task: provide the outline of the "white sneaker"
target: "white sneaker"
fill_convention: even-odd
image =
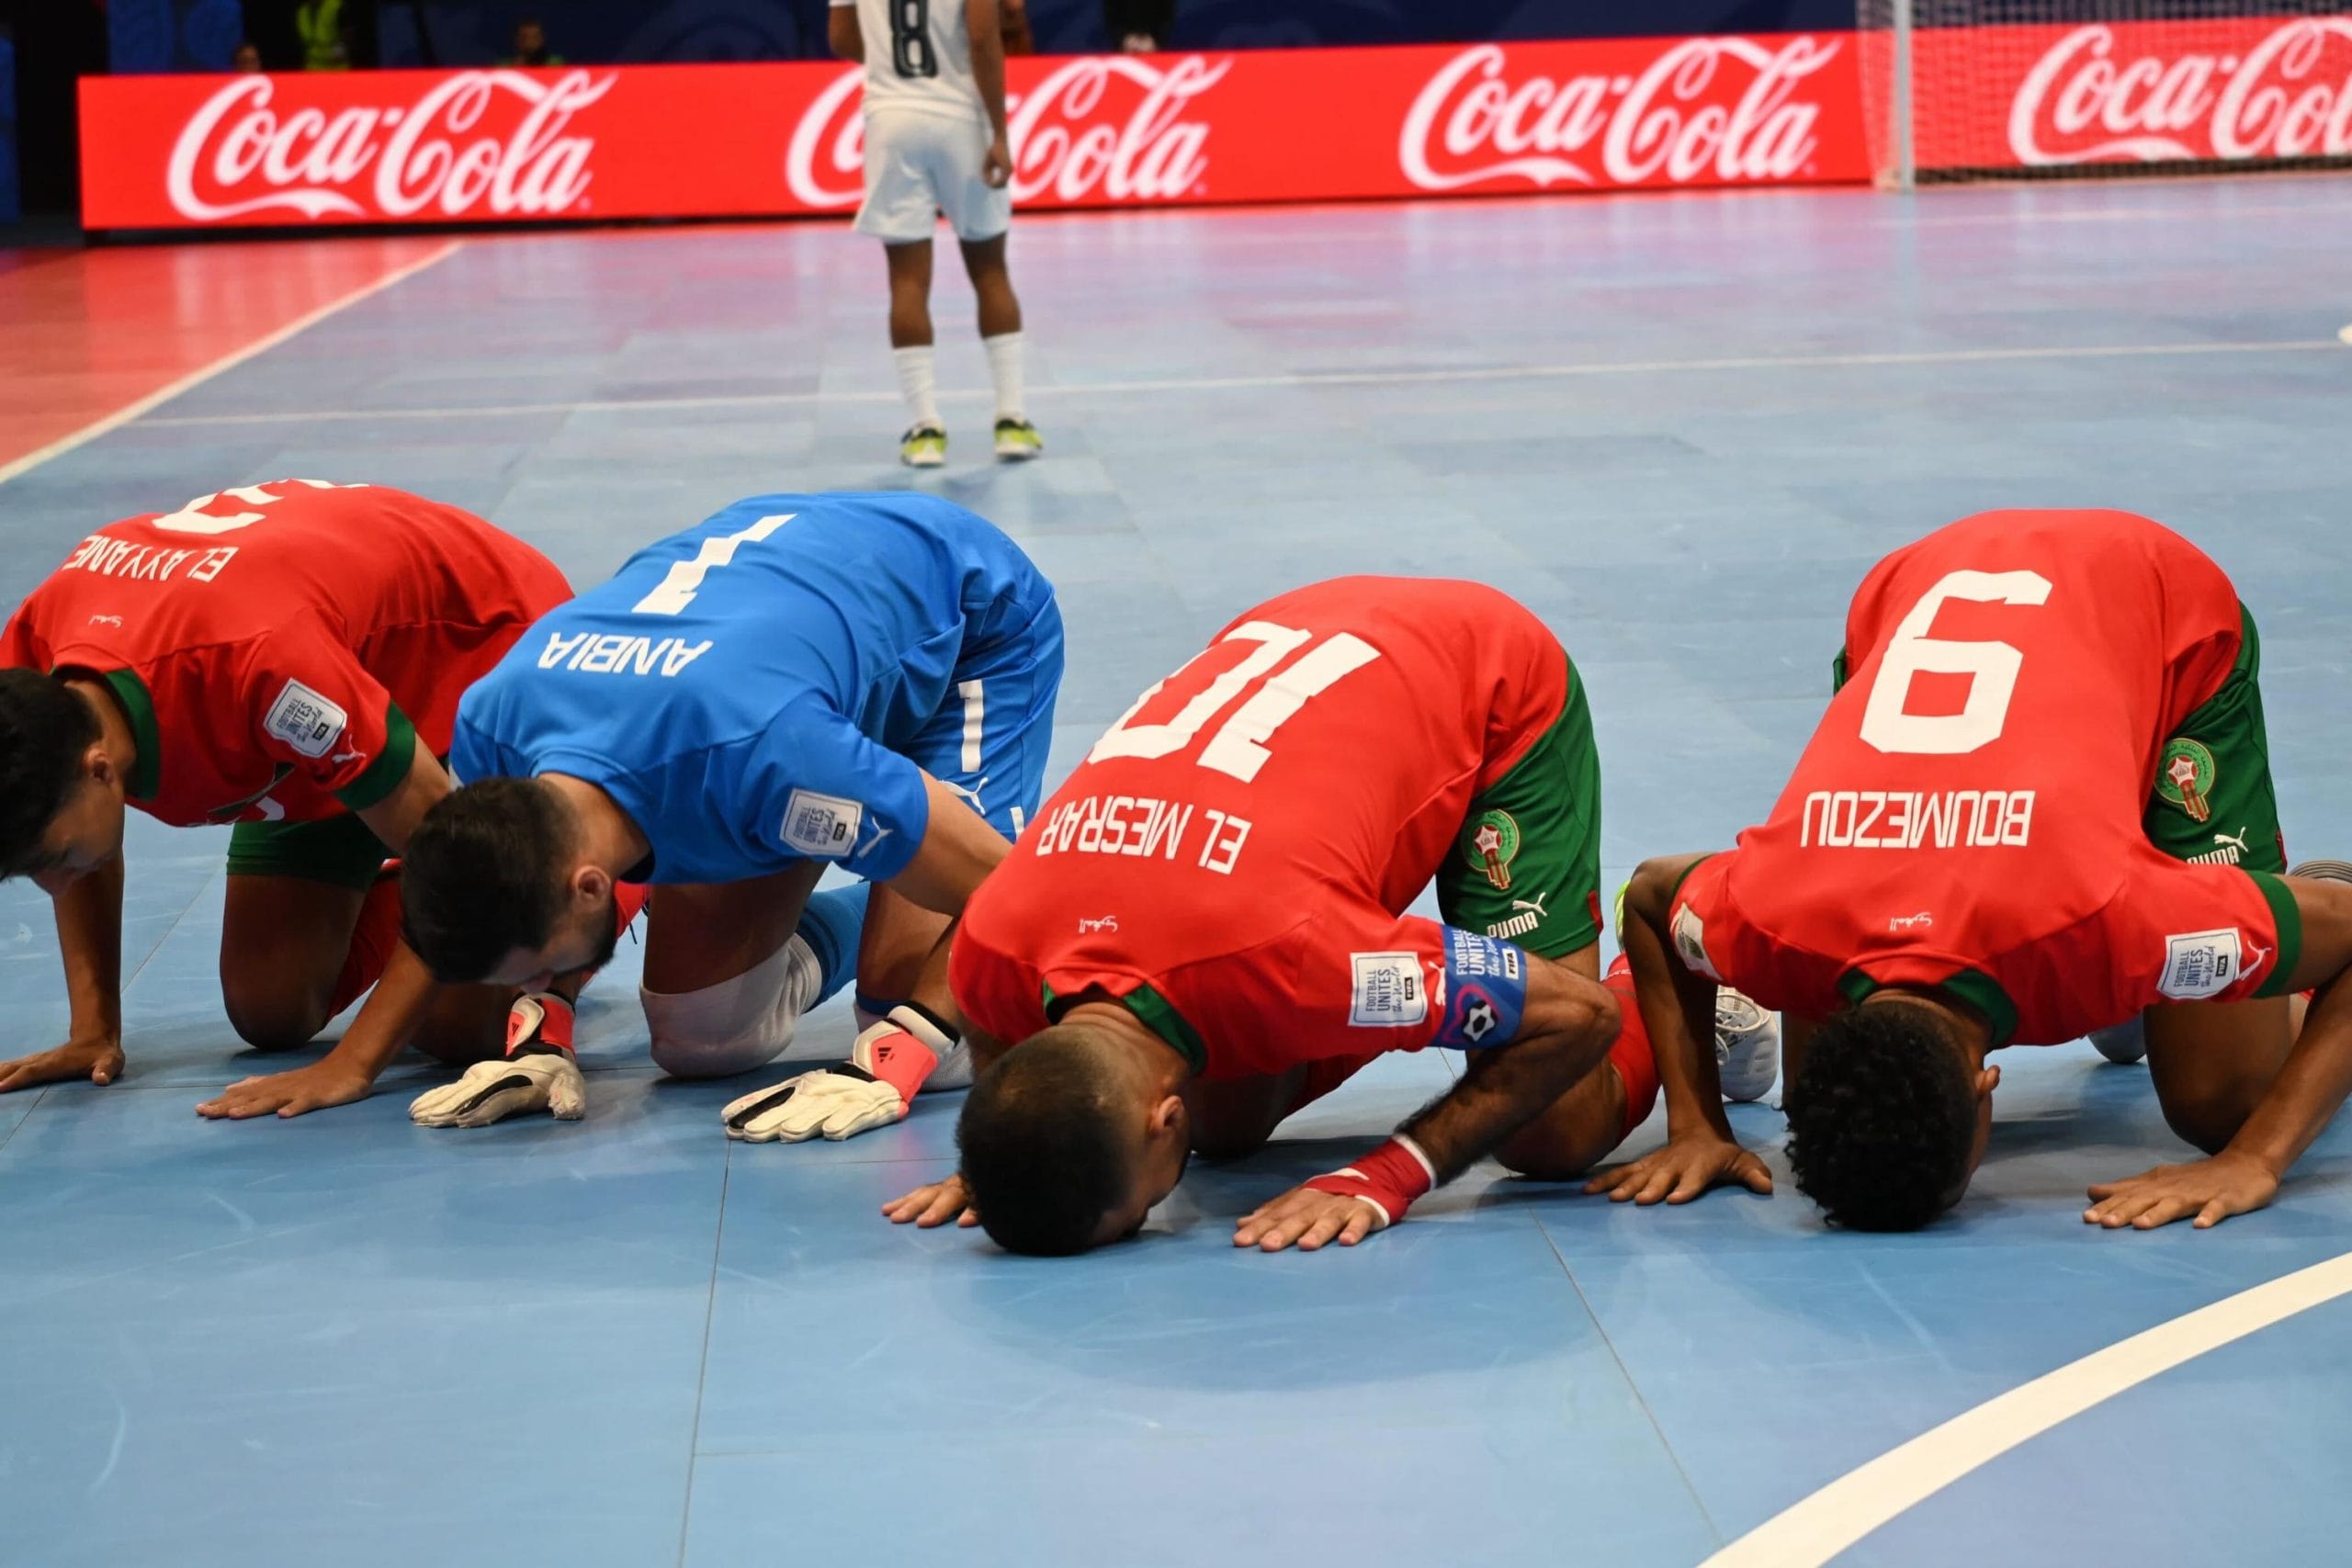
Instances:
[[[1759,1101],[1770,1093],[1778,1077],[1780,1063],[1780,1032],[1777,1018],[1730,987],[1719,987],[1715,1010],[1715,1046],[1722,1093],[1734,1102]]]

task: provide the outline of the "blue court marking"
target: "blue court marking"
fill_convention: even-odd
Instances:
[[[1984,1400],[2125,1337],[2338,1251],[2352,1212],[2352,1133],[2330,1130],[2270,1211],[2200,1235],[2101,1235],[2078,1224],[2086,1183],[2179,1156],[2145,1081],[2076,1047],[2007,1059],[1993,1157],[1958,1215],[1920,1237],[1831,1235],[1791,1191],[1642,1213],[1483,1170],[1420,1204],[1407,1225],[1345,1254],[1265,1259],[1228,1247],[1231,1220],[1287,1183],[1340,1162],[1446,1081],[1443,1056],[1390,1060],[1298,1119],[1262,1157],[1196,1172],[1136,1244],[1067,1264],[1003,1258],[970,1235],[890,1229],[874,1211],[952,1162],[954,1100],[838,1147],[729,1146],[718,1107],[767,1080],[671,1084],[646,1064],[631,945],[583,1009],[589,1120],[448,1134],[413,1127],[405,1102],[437,1069],[404,1064],[370,1101],[284,1124],[215,1126],[192,1114],[206,1089],[280,1063],[238,1050],[218,1009],[220,837],[133,826],[126,953],[129,1077],[0,1101],[0,1562],[313,1565],[323,1540],[345,1564],[716,1564],[798,1553],[905,1562],[1602,1562],[1684,1568],[1844,1472]],[[0,490],[0,602],[13,603],[95,523],[288,473],[398,484],[478,509],[593,581],[640,543],[749,492],[920,483],[1004,525],[1062,587],[1070,655],[1053,773],[1238,610],[1284,587],[1344,571],[1442,571],[1509,587],[1555,625],[1586,675],[1607,779],[1603,864],[1723,842],[1767,807],[1820,710],[1847,593],[1876,555],[1962,513],[1996,505],[2109,505],[2150,512],[2215,553],[2262,621],[2270,731],[2292,849],[2321,854],[2352,809],[2342,750],[2352,446],[2341,438],[2340,260],[2352,233],[2341,179],[1950,191],[1911,201],[1852,192],[1090,217],[1023,224],[1013,247],[1048,457],[1025,470],[989,464],[968,290],[944,263],[937,303],[952,466],[917,481],[899,468],[877,259],[837,225],[489,238]],[[1860,1543],[1850,1562],[2319,1562],[2348,1530],[2340,1303],[2172,1371],[2019,1448]],[[0,887],[0,1053],[55,1044],[66,1020],[40,896]],[[796,1057],[837,1056],[851,1029],[839,1005],[807,1021]],[[1778,1114],[1744,1106],[1733,1122],[1777,1162]]]

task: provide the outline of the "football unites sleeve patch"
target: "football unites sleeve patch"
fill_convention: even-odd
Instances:
[[[929,826],[929,799],[923,772],[913,761],[863,734],[853,722],[838,714],[801,707],[781,716],[759,742],[745,785],[772,803],[768,828],[774,849],[786,855],[831,861],[870,881],[889,881],[911,862]]]
[[[1408,951],[1360,952],[1351,953],[1352,987],[1349,1022],[1351,1027],[1382,1028],[1416,1026],[1427,1021],[1430,1008],[1429,983],[1423,976],[1419,953]]]
[[[1518,1035],[1526,1004],[1531,959],[1513,943],[1457,928],[1444,929],[1442,989],[1444,1015],[1433,1043],[1458,1049],[1474,1049],[1506,1044]]]
[[[264,721],[264,731],[301,755],[315,760],[325,756],[348,726],[350,716],[344,707],[299,680],[288,679],[268,709]]]
[[[247,709],[264,750],[310,779],[320,789],[339,793],[360,781],[384,758],[398,726],[390,716],[397,711],[387,690],[359,661],[354,650],[306,614],[274,630],[257,644],[244,675]]]
[[[844,859],[856,852],[865,807],[859,801],[797,787],[791,791],[786,800],[781,833],[784,845],[803,855],[821,859]]]

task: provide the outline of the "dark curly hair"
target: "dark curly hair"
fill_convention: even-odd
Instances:
[[[428,810],[405,846],[401,873],[404,937],[437,980],[459,983],[480,982],[514,948],[536,949],[548,942],[568,899],[560,863],[571,847],[572,829],[555,793],[540,780],[492,777],[453,791]]]
[[[1966,1179],[1976,1125],[1976,1092],[1964,1051],[1942,1018],[1926,1007],[1891,1000],[1846,1010],[1818,1026],[1787,1103],[1788,1155],[1799,1189],[1821,1206],[1831,1224],[1860,1230],[1904,1231],[1926,1226],[1950,1204]]]
[[[1122,1134],[1112,1076],[1096,1036],[1082,1028],[1057,1026],[1040,1032],[1005,1054],[977,1079],[961,1111],[957,1135],[961,1169],[969,1195],[989,1236],[1007,1251],[1037,1256],[1066,1256],[1086,1251],[1131,1188],[1137,1150],[1134,1140]]]
[[[40,869],[42,840],[82,775],[83,754],[101,735],[97,715],[58,676],[21,668],[0,670],[0,879],[24,875]]]

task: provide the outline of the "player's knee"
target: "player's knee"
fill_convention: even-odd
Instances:
[[[325,997],[285,985],[224,972],[222,978],[224,1009],[233,1032],[251,1048],[265,1052],[288,1051],[306,1045],[329,1021]]]
[[[652,1059],[665,1073],[683,1078],[719,1077],[744,1072],[776,1059],[792,1044],[799,1014],[822,980],[804,944],[790,943],[743,975],[687,993],[660,993],[639,988],[650,1034]]]
[[[2163,1108],[2166,1122],[2177,1135],[2209,1156],[2219,1154],[2234,1137],[2251,1113],[2256,1097],[2223,1092],[2190,1099],[2177,1096],[2165,1101]]]
[[[1537,1180],[1562,1181],[1583,1176],[1600,1156],[1589,1149],[1587,1141],[1566,1135],[1545,1118],[1521,1130],[1494,1151],[1495,1160],[1513,1175]]]
[[[504,1032],[510,1003],[505,991],[488,992],[486,987],[451,987],[428,1009],[412,1041],[419,1051],[448,1066],[463,1067],[500,1055],[505,1047]]]

